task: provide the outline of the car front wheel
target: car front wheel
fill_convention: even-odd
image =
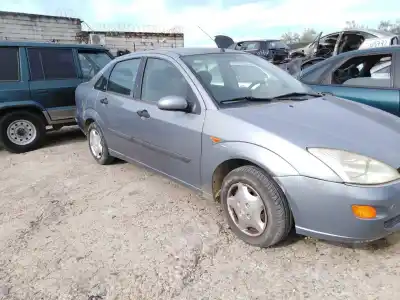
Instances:
[[[225,214],[231,229],[237,236],[245,242],[254,246],[263,247],[270,247],[282,241],[286,238],[292,227],[292,216],[287,201],[279,187],[268,174],[259,168],[254,166],[249,165],[236,168],[228,174],[223,181],[221,192],[221,200]]]
[[[97,124],[93,122],[89,125],[87,133],[88,139],[89,149],[93,157],[98,163],[102,165],[106,165],[112,163],[115,158],[109,155],[108,147],[103,134],[100,128]]]

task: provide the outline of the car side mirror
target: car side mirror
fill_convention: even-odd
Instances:
[[[160,110],[175,111],[187,111],[189,107],[189,104],[185,98],[178,96],[165,96],[158,101],[157,105]]]

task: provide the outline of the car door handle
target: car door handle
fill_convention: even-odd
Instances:
[[[329,95],[333,96],[333,94],[329,92],[322,92],[321,94],[324,96]]]
[[[104,104],[108,104],[108,99],[107,98],[103,98],[99,100],[100,102],[100,103]]]
[[[142,118],[150,118],[150,115],[147,110],[140,110],[136,112],[138,113],[137,114]]]

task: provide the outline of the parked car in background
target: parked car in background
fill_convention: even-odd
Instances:
[[[366,104],[383,110],[395,115],[400,116],[400,46],[391,46],[389,47],[373,48],[348,52],[328,59],[302,71],[298,75],[298,79],[309,86],[314,90],[322,93],[335,95],[350,100]]]
[[[400,130],[398,118],[380,110],[331,96],[322,97],[289,74],[258,56],[233,50],[176,48],[138,52],[117,58],[91,80],[76,89],[77,123],[87,136],[90,153],[99,164],[110,164],[115,157],[143,165],[221,201],[228,223],[235,234],[249,244],[262,247],[272,246],[285,239],[294,225],[297,233],[337,241],[367,241],[381,238],[400,228]],[[260,71],[248,76],[248,65]],[[219,77],[215,80],[209,70],[218,70]],[[239,85],[241,78],[245,84]]]
[[[16,153],[21,153],[38,148],[44,139],[46,131],[46,126],[50,125],[56,130],[63,126],[75,124],[75,89],[81,83],[90,79],[101,69],[114,58],[104,47],[92,45],[72,45],[49,43],[11,42],[0,42],[0,142],[6,150]]]
[[[300,57],[304,58],[301,68],[303,69],[323,60],[330,57],[346,52],[354,50],[390,46],[399,44],[399,37],[392,33],[385,31],[370,29],[360,29],[355,28],[332,33],[322,36],[322,32],[319,33],[313,42],[304,47],[296,49],[292,49],[290,52],[290,58]]]
[[[231,49],[243,51],[262,57],[275,64],[279,64],[286,60],[289,56],[290,47],[283,42],[279,40],[274,39],[256,40],[251,40],[235,42],[229,37],[221,35],[215,36],[215,41],[218,47],[222,49]]]

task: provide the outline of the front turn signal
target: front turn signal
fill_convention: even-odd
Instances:
[[[354,215],[358,218],[363,219],[371,219],[376,218],[377,214],[376,210],[375,208],[371,206],[361,205],[352,205],[352,211]]]

